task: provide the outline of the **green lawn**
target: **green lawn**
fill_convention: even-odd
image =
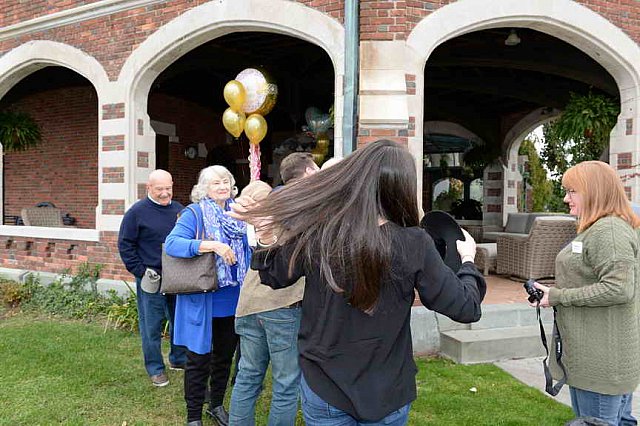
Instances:
[[[171,384],[163,388],[152,388],[143,369],[138,335],[105,329],[100,325],[56,319],[41,318],[25,314],[0,319],[0,425],[37,425],[56,424],[79,425],[184,425],[185,411],[182,395],[182,373],[169,371]],[[418,399],[413,403],[409,425],[560,425],[573,417],[570,409],[546,397],[536,390],[523,385],[493,365],[460,366],[438,359],[421,360],[417,361],[420,369],[418,377]],[[267,394],[259,400],[258,425],[266,425]],[[478,392],[469,391],[474,386]],[[213,424],[205,419],[205,425]]]

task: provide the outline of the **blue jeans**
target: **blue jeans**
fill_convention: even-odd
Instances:
[[[630,406],[631,402],[632,394],[614,395],[608,395],[570,387],[571,402],[573,410],[577,417],[594,417],[607,422],[613,426],[628,426],[638,424],[632,415]]]
[[[184,365],[186,362],[186,349],[182,346],[177,346],[173,344],[173,320],[175,309],[175,296],[166,296],[160,293],[148,293],[142,290],[140,283],[140,279],[136,277],[136,284],[137,304],[139,320],[139,327],[142,343],[142,348],[145,366],[147,373],[151,376],[161,373],[165,370],[161,347],[164,324],[165,319],[169,321],[169,330],[171,338],[171,348],[169,356],[169,360],[172,365]]]
[[[300,323],[301,307],[293,308],[283,308],[236,318],[235,327],[240,339],[240,356],[239,368],[231,398],[230,409],[230,426],[253,426],[255,422],[255,405],[262,388],[263,380],[270,361],[272,373],[272,397],[268,421],[268,426],[294,426],[297,413],[300,375],[297,340]]]
[[[359,421],[347,413],[329,404],[310,389],[303,376],[300,383],[303,415],[307,426],[383,426],[403,426],[407,424],[410,407],[410,403],[392,412],[382,419],[377,421]]]

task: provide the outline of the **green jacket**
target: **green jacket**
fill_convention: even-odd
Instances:
[[[604,394],[617,395],[633,392],[640,381],[640,361],[639,290],[640,276],[639,237],[636,231],[620,218],[610,216],[602,218],[580,234],[557,255],[556,262],[556,286],[550,290],[549,299],[551,305],[557,307],[557,323],[563,343],[563,362],[567,370],[567,382],[570,386]],[[559,379],[563,373],[553,361],[551,366],[554,379]]]

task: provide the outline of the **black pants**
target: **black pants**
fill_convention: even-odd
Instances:
[[[210,381],[211,399],[211,407],[222,406],[229,377],[233,357],[238,341],[234,326],[235,316],[213,318],[212,335],[213,347],[212,352],[202,355],[187,350],[187,361],[185,371],[184,391],[187,408],[187,421],[201,420],[202,416],[202,410],[204,403],[207,381]]]

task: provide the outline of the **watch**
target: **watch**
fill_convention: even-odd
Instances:
[[[186,158],[190,159],[194,159],[197,157],[198,151],[196,147],[194,146],[190,146],[186,148],[185,149],[184,154]]]

